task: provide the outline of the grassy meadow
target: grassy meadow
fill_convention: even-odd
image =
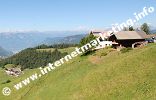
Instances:
[[[58,49],[60,52],[64,52],[71,53],[73,50],[74,52],[75,47],[68,47],[70,48]],[[41,52],[44,51],[48,52],[52,52],[56,49],[52,48],[47,48],[49,49],[38,49],[36,50]]]
[[[156,44],[147,44],[149,45],[141,48],[137,48],[128,52],[122,53],[112,49],[108,48],[97,51],[91,55],[85,56],[79,56],[63,65],[50,72],[46,75],[17,91],[13,89],[13,85],[16,84],[27,77],[39,71],[38,69],[25,70],[23,75],[19,77],[15,77],[7,76],[4,71],[0,68],[0,91],[4,87],[9,86],[12,90],[11,96],[4,96],[0,92],[0,100],[156,100]],[[74,48],[70,48],[66,49],[63,49],[62,52],[70,52],[74,50]],[[10,83],[2,84],[1,83],[8,79],[12,81]],[[52,50],[54,49],[49,49]]]

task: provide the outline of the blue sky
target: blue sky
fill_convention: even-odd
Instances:
[[[125,21],[129,18],[133,18],[133,14],[134,12],[138,12],[138,13],[142,11],[143,7],[148,7],[152,6],[155,7],[155,11],[154,13],[147,16],[142,20],[139,21],[139,24],[142,24],[144,22],[150,23],[152,26],[156,26],[156,4],[156,0],[0,0],[0,31],[21,31],[19,30],[27,31],[53,31],[74,30],[93,29],[91,28],[98,29],[102,29],[106,27],[111,27],[112,24],[116,23],[120,23]]]

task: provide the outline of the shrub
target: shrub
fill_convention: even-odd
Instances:
[[[83,56],[94,55],[95,51],[94,50],[90,50],[88,51],[87,51],[80,56]]]
[[[8,79],[9,80],[5,80],[4,82],[1,83],[4,84],[12,82]]]

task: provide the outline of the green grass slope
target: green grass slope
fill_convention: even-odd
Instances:
[[[35,81],[36,82],[32,82],[27,86],[23,87],[21,90],[17,91],[13,90],[12,94],[6,97],[0,94],[0,100],[155,100],[156,98],[156,44],[151,44],[146,47],[135,49],[125,53],[114,51],[110,48],[98,51],[94,54],[88,56],[82,57],[78,57],[74,59],[60,67],[59,67],[41,78]],[[18,78],[13,78],[5,75],[5,74],[1,69],[0,76],[2,82],[4,79],[9,79],[12,81],[7,84],[1,84],[0,89],[6,86],[10,87],[21,80],[37,71],[37,69],[32,70],[27,70],[24,75]],[[108,55],[102,55],[106,53]]]
[[[76,48],[74,47],[68,47],[70,48],[58,49],[60,52],[65,52],[70,53]],[[52,52],[56,49],[52,48],[47,48],[49,49],[37,49],[37,51],[45,51],[49,52],[50,50]]]

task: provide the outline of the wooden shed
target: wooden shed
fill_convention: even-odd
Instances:
[[[139,42],[141,43],[145,42],[145,39],[148,38],[145,32],[141,31],[123,31],[116,33],[113,35],[109,37],[109,41],[112,41],[113,42],[113,46],[115,47],[120,46],[129,47],[133,47],[131,46],[135,43],[139,43]]]

